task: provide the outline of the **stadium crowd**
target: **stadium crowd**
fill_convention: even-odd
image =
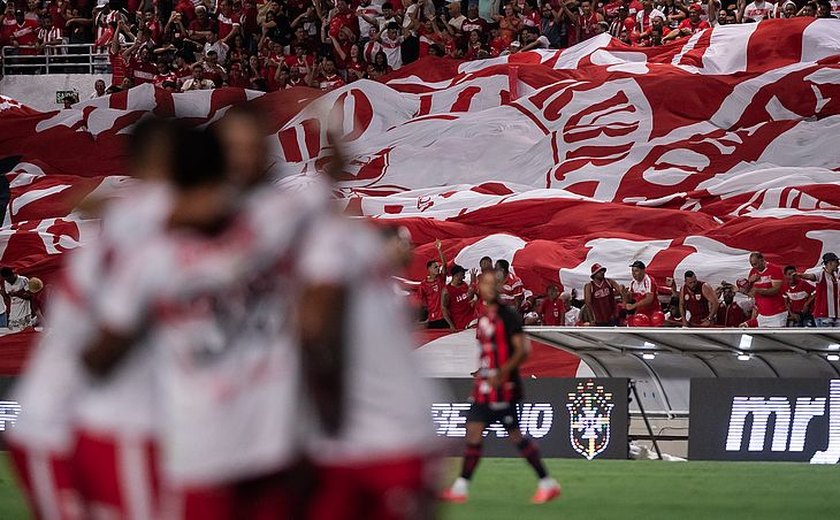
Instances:
[[[746,277],[731,283],[723,281],[715,286],[698,278],[692,270],[685,271],[683,282],[678,285],[676,277],[667,277],[662,286],[647,272],[645,263],[638,259],[630,264],[631,283],[627,287],[606,276],[606,268],[596,262],[591,267],[591,281],[585,285],[582,299],[575,289],[561,293],[559,280],[538,294],[525,287],[521,279],[512,272],[508,261],[501,259],[495,262],[489,257],[482,258],[477,269],[472,269],[467,282],[465,267],[452,264],[448,283],[445,274],[447,263],[438,241],[439,258],[427,261],[428,274],[416,290],[416,299],[422,310],[421,319],[429,329],[463,330],[473,325],[484,309],[475,289],[479,273],[495,272],[499,284],[500,302],[516,310],[527,325],[572,326],[599,326],[742,327],[840,327],[840,279],[838,275],[838,256],[831,251],[822,256],[823,267],[815,272],[800,272],[793,264],[781,268],[766,261],[761,253],[755,252],[749,256],[751,270]]]
[[[673,0],[617,0],[607,3],[584,0],[465,0],[461,1],[419,0],[95,0],[6,0],[0,31],[0,47],[13,46],[9,61],[25,56],[62,53],[61,44],[95,44],[95,52],[107,53],[113,72],[111,86],[97,87],[92,97],[146,83],[176,91],[234,86],[270,91],[298,86],[309,86],[329,90],[362,78],[375,79],[427,55],[472,60],[543,48],[564,48],[606,32],[626,43],[638,46],[657,46],[716,25],[760,22],[768,18],[817,17],[840,17],[840,0],[788,0],[777,4],[764,0],[712,0],[705,4]]]

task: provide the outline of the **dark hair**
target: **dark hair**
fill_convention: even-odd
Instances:
[[[481,258],[479,262],[480,263],[484,262],[486,260],[491,262],[492,264],[492,258],[489,256],[485,256]]]
[[[437,262],[436,260],[430,260],[426,263],[426,267],[427,269]]]
[[[177,188],[186,189],[219,183],[225,180],[225,169],[226,162],[222,146],[215,132],[210,129],[201,130],[187,127],[182,124],[177,124],[174,130],[173,147],[176,152],[173,159],[173,169],[172,182]]]
[[[796,267],[792,265],[788,265],[784,267],[783,272],[786,273],[791,270],[796,271]]]
[[[499,259],[496,263],[498,267],[507,273],[508,271],[509,273],[510,265],[508,261],[503,259]]]
[[[14,273],[12,269],[8,267],[4,267],[0,268],[0,277],[6,278],[12,276]]]
[[[391,22],[389,22],[386,28],[388,30],[399,30],[399,25],[397,22],[393,21]]]
[[[390,2],[384,2],[381,7],[383,11],[387,9],[389,9],[393,10],[394,8],[393,4]]]
[[[684,277],[687,278],[693,278],[696,276],[694,272],[691,270],[689,270],[685,272]]]
[[[460,265],[454,264],[450,272],[453,277],[457,275],[458,274],[466,273],[466,269]]]

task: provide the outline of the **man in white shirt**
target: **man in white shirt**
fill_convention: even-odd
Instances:
[[[193,76],[184,82],[182,89],[184,92],[192,90],[209,90],[214,88],[214,82],[203,77],[204,71],[201,64],[194,64],[192,69],[193,71]]]
[[[462,32],[462,27],[465,21],[466,21],[466,17],[462,14],[461,9],[461,5],[459,1],[455,0],[449,3],[449,10],[450,18],[448,23],[458,32]]]
[[[666,18],[663,12],[655,8],[652,0],[643,0],[643,9],[636,14],[637,31],[644,32],[650,29],[652,19],[658,16],[664,20]]]
[[[371,0],[361,0],[359,7],[356,10],[362,42],[369,39],[370,30],[372,26],[376,25],[378,28],[378,19],[382,17],[382,9],[380,5],[371,3]]]
[[[385,31],[380,33],[379,37],[382,48],[386,55],[390,67],[395,70],[399,69],[402,65],[401,45],[404,40],[403,34],[400,34],[400,26],[395,22],[391,22]]]
[[[225,63],[229,46],[218,38],[218,32],[212,31],[207,41],[204,45],[204,52],[205,56],[211,51],[216,51],[219,63]]]
[[[750,21],[759,22],[766,19],[770,19],[772,16],[775,8],[775,4],[762,0],[757,0],[745,6],[742,17],[742,21]]]

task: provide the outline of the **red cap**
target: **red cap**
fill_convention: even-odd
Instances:
[[[606,271],[606,268],[602,266],[598,263],[596,263],[591,266],[591,276],[602,270]]]
[[[702,12],[702,6],[699,4],[691,4],[693,5],[689,6],[689,11],[693,11]]]

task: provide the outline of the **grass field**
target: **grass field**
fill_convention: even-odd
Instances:
[[[482,461],[474,480],[468,504],[445,506],[441,516],[444,520],[529,520],[533,519],[590,520],[604,519],[639,520],[711,520],[840,519],[840,467],[785,463],[723,463],[701,462],[675,463],[651,461],[616,461],[548,460],[549,469],[564,487],[564,496],[558,501],[540,506],[529,505],[528,501],[535,487],[535,478],[524,462],[516,459],[489,459]],[[0,467],[0,520],[15,520],[28,518],[4,458]],[[453,460],[452,476],[457,471]]]

